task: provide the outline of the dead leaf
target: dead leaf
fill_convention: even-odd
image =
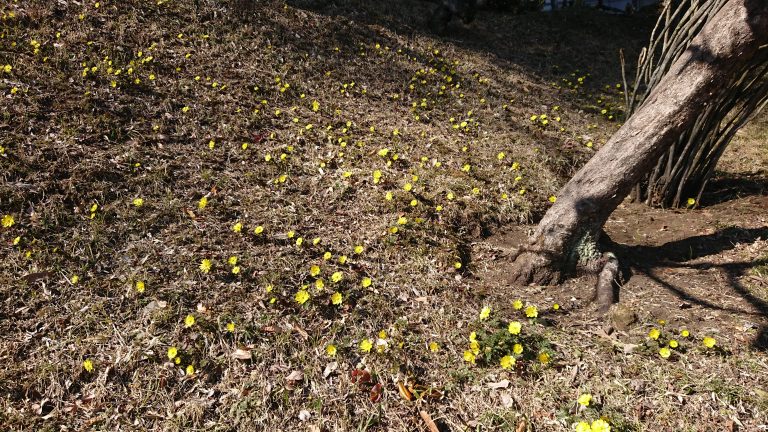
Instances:
[[[236,359],[243,360],[249,360],[253,357],[252,356],[251,350],[247,349],[238,348],[232,353],[232,357]]]
[[[489,388],[493,389],[497,389],[508,388],[510,384],[510,380],[505,379],[498,382],[493,383],[489,383],[487,384]]]
[[[298,416],[298,418],[302,421],[308,421],[311,416],[311,414],[306,410],[301,410]]]
[[[509,392],[502,392],[500,396],[502,405],[506,408],[512,408],[515,404],[515,402],[513,398]]]
[[[323,377],[326,378],[332,374],[332,373],[338,369],[338,363],[334,361],[335,362],[329,362],[326,366],[323,372]]]
[[[410,401],[412,401],[414,397],[412,393],[407,389],[403,383],[398,383],[398,389],[399,393],[403,399]]]
[[[440,432],[438,428],[432,419],[430,415],[426,411],[422,410],[419,413],[421,417],[425,423],[430,432]]]
[[[53,275],[53,273],[49,271],[42,271],[44,272],[40,272],[32,273],[22,277],[21,279],[27,282],[27,283],[31,283],[37,280],[47,278]]]
[[[527,423],[525,419],[521,419],[517,426],[515,431],[518,432],[523,432],[525,431],[527,427]]]
[[[365,370],[359,369],[354,369],[351,373],[351,382],[356,383],[360,385],[367,383],[371,381],[371,377],[369,372]]]
[[[304,375],[303,371],[299,370],[293,370],[286,378],[286,380],[296,382],[303,381],[304,377]]]
[[[383,387],[381,383],[377,383],[371,390],[370,395],[370,401],[376,403],[374,402],[378,402],[381,398],[383,393]]]

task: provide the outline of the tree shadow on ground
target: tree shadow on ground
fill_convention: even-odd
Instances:
[[[708,235],[695,236],[657,246],[633,246],[613,243],[610,247],[617,253],[627,267],[630,274],[641,274],[663,287],[684,302],[715,310],[761,319],[763,323],[752,343],[753,348],[768,351],[768,326],[764,321],[768,316],[768,299],[759,297],[743,283],[744,276],[748,276],[751,270],[768,264],[768,256],[751,261],[722,262],[702,261],[701,258],[709,257],[734,248],[738,243],[751,243],[759,239],[768,239],[768,227],[747,229],[736,227],[729,227]],[[715,292],[708,298],[701,294],[696,294],[665,279],[661,270],[670,268],[685,268],[700,271],[716,269],[723,275],[730,292]],[[736,296],[746,302],[751,309],[724,305],[719,302],[726,294]],[[760,283],[768,284],[768,279],[759,277]]]
[[[768,179],[762,175],[734,174],[729,173],[716,177],[707,184],[701,199],[701,206],[704,207],[710,206],[749,196],[764,195],[768,194]]]
[[[488,55],[495,65],[502,68],[521,68],[548,81],[558,82],[574,73],[592,73],[593,89],[602,89],[607,85],[612,87],[620,81],[619,50],[624,49],[629,69],[633,66],[641,48],[645,45],[656,18],[650,13],[630,15],[610,14],[590,8],[578,7],[560,10],[551,13],[539,12],[526,12],[519,14],[482,10],[471,25],[465,25],[454,19],[443,36],[429,31],[428,19],[435,7],[434,3],[417,0],[395,0],[388,2],[369,2],[358,0],[291,0],[288,4],[313,12],[365,25],[372,29],[385,28],[404,36],[433,38],[436,42],[449,43],[461,48]]]

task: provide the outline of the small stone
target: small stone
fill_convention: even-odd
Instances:
[[[635,312],[625,304],[618,303],[611,306],[609,313],[611,323],[614,328],[620,331],[627,331],[631,325],[637,321],[637,316]]]

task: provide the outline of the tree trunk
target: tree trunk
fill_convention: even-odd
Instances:
[[[653,170],[647,173],[631,194],[633,201],[643,201],[649,205],[666,207],[697,206],[705,186],[713,174],[719,158],[737,131],[757,114],[768,102],[768,50],[762,49],[749,62],[750,66],[736,80],[726,84],[727,91],[723,92],[702,109],[694,125],[678,137],[677,142],[661,155]],[[702,28],[729,0],[681,0],[673,4],[666,1],[661,15],[653,31],[648,45],[640,54],[633,91],[626,94],[626,113],[630,118],[635,107],[649,95],[674,62],[682,54]],[[644,88],[639,97],[637,91]]]
[[[695,127],[699,114],[748,68],[762,46],[768,43],[768,6],[766,0],[731,0],[707,22],[688,48],[681,54],[638,109],[607,143],[561,190],[555,203],[544,216],[528,243],[520,248],[513,267],[513,277],[517,283],[550,284],[560,282],[580,266],[601,268],[601,256],[597,243],[602,228],[608,217],[642,178],[652,169],[663,153],[677,141],[679,136]]]

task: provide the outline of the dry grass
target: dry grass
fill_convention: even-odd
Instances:
[[[2,5],[0,27],[0,75],[0,109],[0,215],[14,218],[0,232],[3,254],[0,276],[0,421],[6,430],[98,429],[173,430],[427,430],[417,410],[428,410],[439,426],[455,430],[517,430],[524,418],[529,430],[571,430],[575,422],[606,417],[617,430],[721,430],[722,419],[734,415],[753,427],[764,422],[768,399],[742,379],[766,371],[764,354],[714,355],[694,344],[674,362],[663,361],[653,352],[625,355],[594,333],[597,322],[572,320],[568,299],[540,297],[535,288],[479,290],[476,275],[485,271],[473,243],[504,225],[530,222],[544,211],[561,184],[616,128],[621,105],[616,48],[638,49],[648,19],[574,11],[555,16],[482,16],[472,29],[456,27],[450,40],[420,31],[427,4],[402,0],[397,8],[337,1],[315,11],[277,2],[206,2],[109,0],[98,2],[16,2]],[[436,387],[444,396],[410,403],[398,396],[397,382]],[[525,347],[514,370],[503,370],[498,363],[518,341]],[[530,320],[510,304],[517,298],[538,304],[540,317]],[[481,346],[474,366],[464,360],[474,330]],[[372,383],[352,384],[351,371],[368,369]],[[523,334],[515,338],[506,329],[509,320],[523,321]],[[577,410],[578,393],[592,392],[595,403]],[[373,382],[384,386],[381,400],[371,401]],[[508,388],[490,389],[486,383],[510,379]],[[488,321],[477,318],[485,305],[493,307]],[[382,344],[363,354],[363,339]],[[295,299],[302,289],[311,296],[302,306]],[[171,346],[178,350],[179,364],[168,358]],[[340,306],[331,301],[335,291],[343,296]],[[203,260],[211,260],[209,272],[199,269]]]

